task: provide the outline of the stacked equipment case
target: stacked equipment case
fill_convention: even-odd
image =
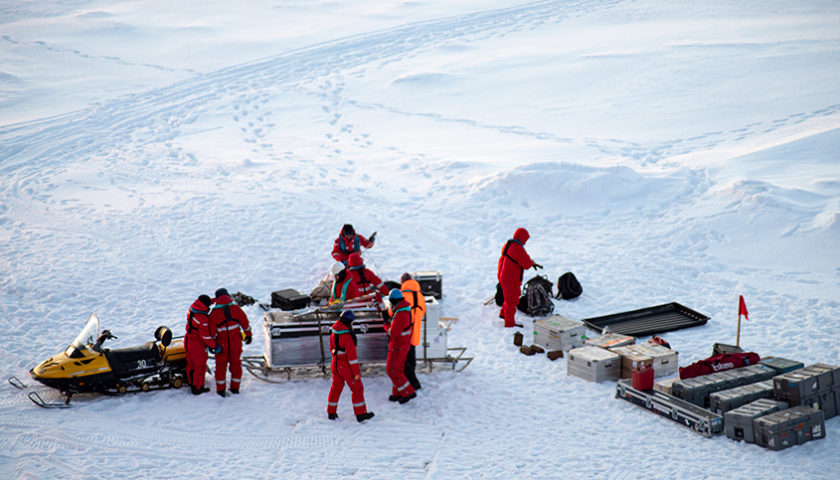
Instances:
[[[749,384],[734,388],[711,393],[709,399],[710,409],[715,412],[722,414],[759,399],[765,399],[772,398],[774,390],[773,382],[769,380],[760,382]]]
[[[774,397],[786,401],[792,406],[805,405],[814,407],[824,412],[825,419],[829,419],[838,415],[838,402],[840,402],[840,367],[819,363],[780,375],[774,378]]]
[[[767,398],[763,398],[729,411],[724,414],[725,435],[729,438],[738,441],[744,440],[747,443],[755,443],[755,434],[754,423],[755,419],[762,417],[771,413],[777,412],[788,408],[788,404],[785,402],[774,400]]]
[[[822,411],[805,405],[801,405],[760,417],[754,420],[755,436],[755,443],[763,447],[773,450],[781,450],[789,447],[825,437],[825,419]]]
[[[771,379],[776,375],[776,370],[763,365],[758,364],[676,381],[672,384],[673,395],[705,409],[709,406],[709,397],[711,393]]]

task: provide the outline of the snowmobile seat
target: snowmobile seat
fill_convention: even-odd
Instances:
[[[124,370],[156,366],[160,359],[160,353],[156,342],[148,342],[141,346],[121,349],[109,349],[103,351],[110,365],[113,370]]]

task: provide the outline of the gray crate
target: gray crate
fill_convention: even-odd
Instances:
[[[823,411],[825,419],[827,420],[838,415],[838,406],[836,402],[836,392],[832,391],[824,393],[819,393],[800,399],[798,405],[808,406]]]
[[[755,444],[773,450],[780,450],[825,437],[825,421],[823,411],[801,405],[760,417],[754,420],[755,436]]]
[[[743,440],[747,443],[755,443],[754,419],[779,411],[789,408],[786,402],[774,400],[767,398],[762,398],[737,408],[729,411],[724,414],[724,428],[725,434],[728,438],[739,441]]]
[[[804,363],[779,357],[767,357],[758,362],[761,364],[772,368],[778,372],[779,375],[803,368]]]
[[[817,391],[820,393],[831,391],[836,386],[840,386],[840,367],[838,367],[822,363],[817,363],[803,368],[803,371],[810,372],[817,376]]]
[[[585,335],[585,327],[583,323],[573,320],[561,315],[555,314],[540,320],[534,321],[534,343],[544,347],[548,350],[559,350],[568,351],[583,345],[583,339]]]
[[[709,406],[709,397],[712,393],[766,380],[772,379],[776,372],[772,368],[758,364],[692,378],[676,381],[672,387],[673,395],[694,404],[705,408]]]
[[[793,405],[800,405],[804,398],[810,398],[815,395],[829,393],[835,389],[835,380],[840,374],[840,368],[825,364],[815,364],[774,377],[775,397],[787,401]]]
[[[573,349],[568,352],[567,361],[567,374],[595,382],[599,382],[607,380],[618,380],[620,372],[620,356],[615,353],[593,345],[585,345],[585,346]]]
[[[709,404],[712,411],[719,413],[724,413],[759,399],[772,397],[774,389],[772,380],[766,380],[729,389],[711,393],[709,397]]]

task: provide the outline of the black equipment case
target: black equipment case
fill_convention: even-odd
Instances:
[[[279,308],[285,311],[301,309],[307,307],[310,302],[310,298],[308,295],[304,295],[293,289],[286,289],[278,291],[272,292],[272,299],[271,308]]]
[[[838,415],[837,397],[840,396],[840,367],[818,363],[774,377],[774,397],[786,401],[793,406],[804,405],[813,407],[823,411],[825,419],[829,419]]]
[[[755,437],[754,420],[765,415],[787,409],[788,405],[786,402],[774,400],[767,398],[763,398],[729,411],[724,414],[725,435],[729,438],[738,441],[744,440],[747,443],[755,443]]]
[[[710,409],[715,412],[723,414],[729,411],[740,407],[756,400],[764,398],[772,398],[774,390],[772,379],[760,382],[749,384],[734,388],[711,393],[709,397]]]
[[[763,357],[759,363],[775,369],[779,375],[803,368],[804,364],[801,362],[779,357]]]
[[[781,450],[796,445],[800,445],[808,441],[824,438],[826,433],[824,416],[822,411],[808,406],[801,405],[757,418],[754,422],[755,430],[755,444],[773,450]]]
[[[709,397],[712,393],[766,380],[773,378],[776,374],[776,370],[763,365],[758,364],[724,371],[701,376],[675,381],[672,386],[673,395],[701,407],[705,408],[709,406]]]

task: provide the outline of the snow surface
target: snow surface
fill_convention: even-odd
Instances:
[[[386,376],[364,377],[368,404],[377,416],[365,425],[355,423],[345,391],[336,423],[326,420],[327,377],[268,384],[246,374],[240,397],[192,396],[180,389],[117,397],[77,396],[71,410],[40,410],[10,385],[0,389],[0,478],[517,478],[839,478],[840,419],[827,421],[827,439],[776,452],[718,437],[708,439],[614,397],[615,383],[596,384],[566,375],[565,361],[522,356],[487,299],[493,292],[499,248],[519,225],[530,229],[529,251],[551,277],[573,270],[585,288],[581,299],[557,303],[556,312],[578,319],[677,301],[712,317],[706,326],[665,334],[684,365],[709,356],[714,342],[735,343],[738,294],[745,296],[751,319],[742,325],[741,344],[761,354],[840,365],[840,3],[833,1],[538,1],[464,0],[118,1],[1,0],[0,13],[0,309],[2,374],[30,382],[27,370],[67,346],[92,311],[120,338],[112,346],[133,346],[149,340],[160,323],[182,332],[187,307],[196,296],[223,286],[267,301],[271,291],[289,287],[308,292],[329,268],[331,244],[342,224],[351,221],[362,233],[379,232],[377,245],[366,253],[367,264],[384,278],[396,279],[403,271],[440,270],[443,275],[442,315],[460,318],[448,337],[450,346],[465,346],[476,360],[461,373],[441,369],[421,376],[420,397],[404,406],[389,403]],[[257,333],[246,355],[262,355],[261,310],[246,307]]]

